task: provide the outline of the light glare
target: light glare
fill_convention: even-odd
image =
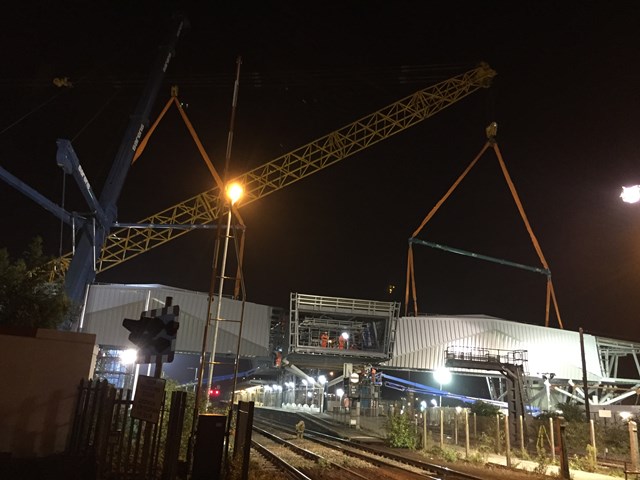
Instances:
[[[120,362],[124,365],[132,364],[136,362],[137,356],[137,350],[135,349],[128,349],[120,352]]]
[[[451,373],[449,369],[445,367],[439,367],[433,372],[433,376],[434,378],[439,384],[444,385],[448,384],[451,380]]]
[[[637,203],[640,199],[640,185],[636,185],[629,187],[622,187],[622,192],[620,196],[624,202],[629,203]]]
[[[232,183],[227,186],[226,191],[227,195],[230,200],[232,205],[233,205],[242,197],[243,193],[243,188],[240,184],[236,183]]]

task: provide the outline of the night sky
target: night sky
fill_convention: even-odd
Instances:
[[[640,183],[640,52],[637,29],[640,7],[628,2],[508,2],[290,2],[225,2],[215,8],[186,7],[192,28],[180,39],[151,120],[169,98],[169,85],[178,84],[188,115],[220,172],[223,168],[237,56],[243,60],[230,176],[252,169],[425,87],[486,62],[499,73],[490,89],[480,91],[411,129],[241,209],[247,228],[245,275],[248,301],[287,308],[290,292],[379,300],[404,299],[407,239],[483,146],[487,123],[499,122],[498,144],[550,268],[565,328],[640,342],[637,320],[640,304],[640,207],[620,202],[620,186]],[[157,51],[170,29],[170,2],[71,1],[15,4],[2,16],[4,59],[1,64],[0,165],[55,202],[62,203],[62,171],[55,165],[56,138],[69,138],[94,189],[99,193]],[[545,276],[422,247],[414,247],[420,312],[451,314],[485,314],[520,322],[544,325]],[[541,266],[493,154],[486,155],[420,235],[421,239],[533,266]],[[119,203],[119,221],[132,223],[212,187],[213,181],[175,110],[171,111],[130,173]],[[100,282],[155,283],[208,292],[214,231],[195,232],[97,276]],[[58,255],[61,234],[58,220],[26,197],[0,182],[2,229],[0,244],[17,257],[32,237],[42,235],[48,255]],[[65,208],[80,211],[87,208],[72,178],[67,179]],[[71,232],[63,229],[62,252],[71,250]],[[55,87],[55,77],[69,77],[73,88]]]

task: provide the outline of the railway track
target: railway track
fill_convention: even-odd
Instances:
[[[321,468],[301,468],[301,473],[311,478],[321,470],[323,479],[327,478],[326,474],[330,473],[341,479],[359,478],[394,479],[407,479],[444,478],[452,480],[481,480],[478,477],[437,465],[408,458],[399,454],[354,443],[344,439],[312,431],[305,431],[304,440],[294,440],[295,432],[289,427],[270,420],[268,424],[254,417],[254,433],[288,448],[309,460],[314,461]],[[286,434],[281,437],[272,432],[275,430]],[[288,459],[287,463],[295,463]],[[282,459],[282,455],[275,454]],[[286,435],[288,439],[282,438]]]
[[[327,479],[338,478],[346,480],[368,480],[372,477],[371,471],[363,473],[355,469],[360,467],[348,467],[338,462],[333,461],[313,450],[304,448],[276,435],[255,427],[254,432],[259,438],[255,440],[255,448],[289,476],[296,479],[311,479],[318,478]],[[384,476],[381,478],[389,478]]]

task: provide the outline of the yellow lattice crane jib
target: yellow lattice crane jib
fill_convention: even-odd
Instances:
[[[420,123],[482,88],[487,88],[496,74],[485,62],[478,67],[423,89],[258,167],[251,170],[230,181],[244,185],[245,193],[238,207],[248,204],[307,177],[377,143]],[[217,178],[213,188],[139,221],[139,225],[180,225],[184,228],[123,228],[112,230],[103,247],[96,266],[97,273],[104,271],[192,231],[188,226],[210,223],[217,219],[225,202],[219,201],[225,192]],[[197,137],[174,92],[160,116],[164,115],[172,102],[177,106],[195,141]],[[67,254],[56,262],[56,271],[58,275],[65,273],[70,261],[71,254]],[[214,172],[202,145],[196,140],[200,152],[214,176]],[[157,125],[158,119],[141,143],[138,150],[142,150]],[[136,152],[135,160],[140,155]]]

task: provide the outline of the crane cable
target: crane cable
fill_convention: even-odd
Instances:
[[[540,261],[546,271],[549,271],[548,265],[538,241],[529,222],[514,184],[509,174],[499,148],[494,138],[490,137],[479,153],[427,215],[412,235],[412,239],[417,236],[479,160],[489,147],[493,148],[499,163],[502,172],[529,236]],[[408,312],[409,292],[411,288],[415,316],[418,316],[418,310],[413,251],[411,241],[408,249],[405,300],[405,316]],[[560,329],[564,328],[561,318],[555,293],[550,274],[547,274],[547,281],[545,315],[545,326],[549,326],[550,301],[553,301],[555,311]]]

